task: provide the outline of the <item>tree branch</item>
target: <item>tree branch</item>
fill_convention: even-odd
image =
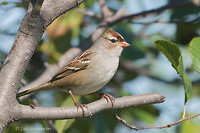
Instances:
[[[102,15],[100,14],[96,14],[93,12],[87,11],[79,8],[75,8],[76,11],[86,16],[88,16],[98,19],[102,19]]]
[[[137,127],[133,125],[129,124],[123,119],[116,114],[115,115],[116,119],[122,123],[124,125],[130,128],[131,129],[137,130],[152,129],[157,129],[168,128],[178,124],[184,121],[195,118],[196,117],[200,116],[200,114],[198,114],[191,116],[186,116],[183,118],[175,122],[169,124],[157,126],[151,126],[141,127]]]
[[[45,0],[42,7],[41,8],[41,12],[40,14],[43,18],[45,23],[44,24],[45,30],[46,28],[49,24],[50,24],[59,16],[76,7],[80,5],[84,0],[58,0],[60,1],[56,0]]]
[[[166,10],[174,8],[181,8],[191,6],[199,6],[198,4],[191,2],[181,2],[183,3],[178,3],[168,4],[163,6],[156,9],[149,10],[134,14],[126,14],[119,18],[113,21],[109,21],[109,23],[108,21],[109,25],[113,25],[119,22],[130,22],[134,19],[138,19],[145,16],[154,14],[158,14],[163,11]],[[103,24],[101,25],[102,27],[107,26],[107,24]]]
[[[183,21],[173,20],[170,21],[156,20],[148,22],[146,20],[146,22],[132,21],[131,23],[137,24],[146,25],[157,23],[170,24],[191,24],[198,23],[200,19],[200,17],[196,17],[195,19],[187,21]]]
[[[105,0],[98,0],[101,7],[102,14],[104,18],[105,19],[113,15],[113,13],[111,12],[106,4]]]
[[[115,98],[115,100],[113,103],[113,107],[111,102],[108,102],[103,98],[94,102],[90,103],[86,105],[89,108],[85,108],[84,118],[85,117],[90,117],[98,112],[110,109],[114,110],[119,109],[136,106],[149,104],[158,103],[164,102],[164,96],[161,95],[157,93],[151,93],[149,94],[140,95],[130,96],[126,96],[118,98]],[[24,105],[20,105],[20,108],[16,108],[15,111],[18,112],[19,115],[15,117],[15,120],[26,119],[30,120],[47,119],[55,120],[56,119],[70,119],[74,118],[83,117],[83,114],[81,109],[78,109],[77,111],[77,107],[52,107],[48,108],[42,107],[35,107],[33,108],[29,106]]]

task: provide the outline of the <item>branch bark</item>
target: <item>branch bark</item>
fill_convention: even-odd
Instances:
[[[112,110],[120,109],[142,105],[165,102],[164,101],[164,99],[165,97],[157,93],[151,93],[149,94],[140,95],[130,96],[126,96],[118,98],[115,98],[115,100],[113,103],[113,107],[111,102],[106,103],[108,102],[103,98],[101,99],[86,105],[87,107],[85,110],[84,117],[90,117],[95,114],[101,111],[107,110],[111,109]],[[26,119],[30,120],[47,119],[55,120],[56,119],[67,119],[78,118],[83,117],[83,113],[81,109],[78,109],[77,111],[77,107],[52,107],[48,108],[42,107],[35,107],[33,108],[29,106],[24,105],[20,105],[19,104],[20,108],[16,108],[15,111],[18,112],[19,115],[15,117],[15,120]]]

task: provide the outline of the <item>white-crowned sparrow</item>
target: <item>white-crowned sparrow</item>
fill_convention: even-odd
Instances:
[[[76,102],[73,96],[73,94],[79,95],[83,95],[93,93],[97,91],[107,84],[111,79],[115,73],[118,67],[119,62],[119,58],[123,49],[123,47],[125,47],[129,46],[129,45],[120,34],[116,32],[111,30],[107,30],[94,44],[92,47],[85,51],[80,55],[78,56],[72,61],[58,72],[50,81],[39,86],[28,90],[26,90],[17,94],[17,98],[18,97],[37,91],[41,90],[58,89],[67,92],[71,95],[72,99],[77,107],[80,105],[76,103]]]

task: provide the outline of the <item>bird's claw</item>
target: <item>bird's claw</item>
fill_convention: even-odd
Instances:
[[[113,107],[115,100],[115,99],[112,95],[105,93],[102,95],[102,98],[105,98],[108,104],[109,100],[110,100]]]
[[[87,108],[89,108],[84,104],[82,104],[74,103],[77,108],[77,112],[79,108],[81,108],[83,116],[85,115],[85,112],[84,107]]]

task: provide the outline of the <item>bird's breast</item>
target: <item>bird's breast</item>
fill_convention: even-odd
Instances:
[[[72,88],[72,92],[75,94],[81,95],[93,93],[104,87],[111,79],[114,75],[116,71],[118,66],[119,60],[118,58],[106,58],[108,59],[102,58],[98,58],[98,60],[93,60],[92,62],[96,64],[90,64],[89,68],[88,66],[89,73],[87,73],[87,75],[84,80],[85,80],[84,84],[81,85],[76,87],[77,88]]]

